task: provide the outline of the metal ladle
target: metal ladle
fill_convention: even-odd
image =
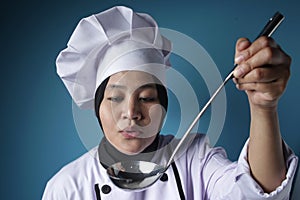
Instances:
[[[107,168],[107,173],[114,184],[120,188],[133,190],[134,189],[141,189],[149,186],[155,183],[165,172],[169,167],[173,161],[175,155],[192,129],[203,114],[217,95],[225,85],[233,76],[234,67],[238,67],[236,63],[233,68],[222,83],[208,101],[196,117],[180,140],[169,159],[165,166],[159,165],[155,163],[146,161],[124,161],[116,163]],[[271,18],[260,33],[257,38],[263,36],[270,37],[283,20],[284,16],[280,13],[276,12],[272,18]]]

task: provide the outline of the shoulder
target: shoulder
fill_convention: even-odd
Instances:
[[[78,173],[82,172],[80,170],[84,169],[87,170],[92,168],[95,166],[95,162],[98,162],[98,155],[97,151],[98,147],[94,147],[94,148],[84,154],[75,160],[64,166],[53,178],[57,178],[61,176],[78,176]]]
[[[88,176],[93,176],[94,172],[98,166],[97,147],[94,147],[93,149],[86,153],[81,156],[63,167],[48,181],[44,192],[44,196],[52,196],[57,194],[62,195],[66,195],[70,192],[68,188],[76,187],[77,186],[79,182],[83,182],[91,178],[91,177]]]

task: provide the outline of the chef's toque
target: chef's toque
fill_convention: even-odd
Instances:
[[[133,70],[146,72],[154,75],[163,84],[165,84],[165,77],[166,69],[170,66],[169,57],[171,50],[171,42],[160,34],[157,24],[152,17],[143,13],[135,13],[128,7],[118,6],[88,17],[81,20],[75,29],[65,49],[60,52],[56,60],[57,72],[71,95],[74,101],[80,108],[93,109],[95,92],[101,83],[110,76],[118,72]]]

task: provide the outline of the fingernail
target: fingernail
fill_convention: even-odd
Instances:
[[[236,67],[236,68],[233,73],[234,77],[237,77],[238,78],[243,76],[244,74],[244,69],[240,66]]]
[[[233,80],[234,84],[237,84],[237,79],[235,77],[231,80]]]
[[[245,57],[243,54],[240,55],[235,58],[235,63],[239,63],[243,61]]]

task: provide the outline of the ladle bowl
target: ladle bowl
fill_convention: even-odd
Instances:
[[[124,161],[113,164],[107,170],[107,172],[110,178],[114,184],[120,188],[125,189],[142,189],[147,187],[151,185],[157,181],[163,174],[165,171],[165,167],[157,164],[155,163],[144,161]]]

